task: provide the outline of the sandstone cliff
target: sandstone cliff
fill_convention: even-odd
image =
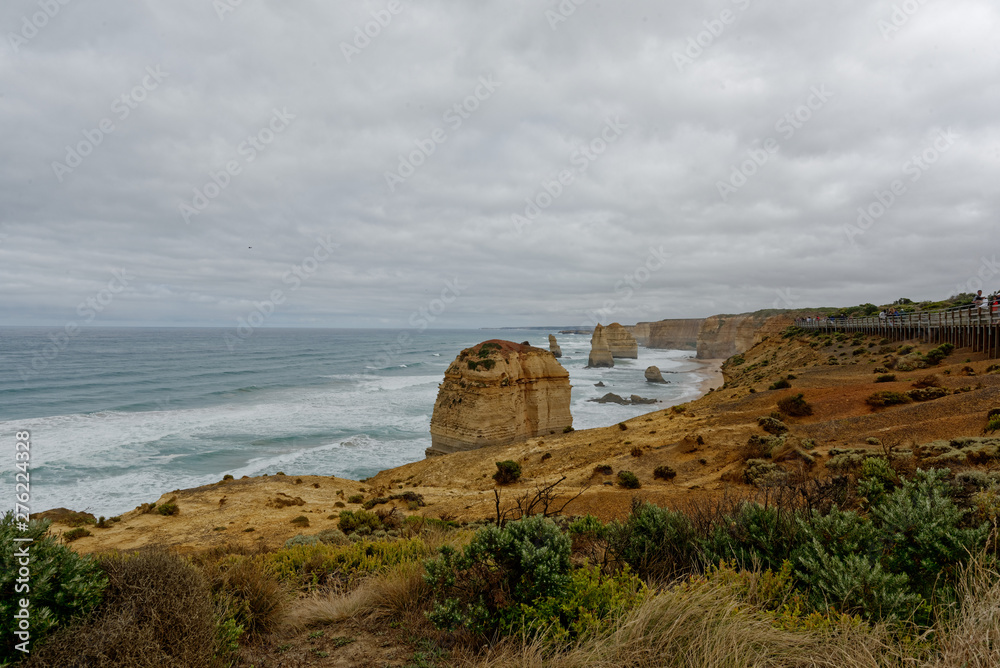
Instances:
[[[588,361],[588,367],[614,367],[614,362],[606,339],[605,329],[602,325],[597,324],[592,335],[591,342],[591,350]]]
[[[561,348],[558,344],[556,339],[554,335],[550,334],[548,335],[549,345],[549,349],[552,354],[557,358],[562,356]]]
[[[794,320],[790,315],[742,314],[740,315],[716,315],[705,319],[700,329],[697,342],[697,357],[702,359],[725,358],[744,352],[767,337],[779,335],[788,326],[794,324]]]
[[[609,325],[605,328],[605,335],[612,358],[625,358],[634,359],[638,358],[637,343],[634,337],[620,324],[616,322]]]
[[[650,348],[658,348],[684,350],[697,350],[699,331],[705,319],[670,319],[653,322],[641,322],[631,328],[632,333],[638,343]]]
[[[427,456],[444,454],[494,445],[506,445],[544,434],[561,433],[572,424],[569,375],[551,353],[542,349],[500,340],[490,340],[462,351],[446,372],[435,403],[430,428],[433,443],[426,451]]]

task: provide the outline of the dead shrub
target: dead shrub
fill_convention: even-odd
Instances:
[[[298,497],[293,497],[278,491],[278,496],[268,501],[266,505],[273,508],[278,508],[278,509],[290,506],[300,506],[305,505],[305,501]]]

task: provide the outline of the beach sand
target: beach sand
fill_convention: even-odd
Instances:
[[[716,358],[714,359],[692,359],[703,367],[697,371],[703,378],[699,388],[702,396],[708,393],[709,389],[719,389],[725,383],[721,368],[726,359]]]

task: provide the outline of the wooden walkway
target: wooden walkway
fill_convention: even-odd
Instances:
[[[945,310],[914,313],[893,316],[832,319],[796,319],[796,325],[803,329],[837,332],[858,332],[898,341],[913,340],[936,344],[948,342],[959,348],[969,347],[976,352],[985,352],[989,358],[1000,358],[1000,312],[993,311],[990,306],[976,307],[964,306]]]

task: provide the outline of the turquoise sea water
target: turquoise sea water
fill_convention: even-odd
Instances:
[[[430,443],[429,424],[437,389],[445,370],[461,349],[494,337],[547,347],[547,330],[430,330],[419,332],[387,330],[258,329],[245,339],[234,338],[232,329],[130,328],[84,328],[70,338],[57,329],[0,328],[0,447],[8,450],[0,470],[13,505],[13,456],[16,430],[30,430],[32,511],[61,506],[108,516],[121,513],[171,490],[216,482],[226,473],[236,476],[270,473],[335,475],[355,479],[422,458]],[[692,352],[640,349],[639,360],[617,360],[614,369],[586,369],[589,335],[557,335],[564,354],[560,361],[571,374],[573,423],[577,429],[608,425],[696,397],[701,376]],[[650,406],[623,406],[586,401],[610,391],[625,396],[634,393],[666,402]],[[646,384],[642,371],[652,363],[662,368],[670,385]]]

